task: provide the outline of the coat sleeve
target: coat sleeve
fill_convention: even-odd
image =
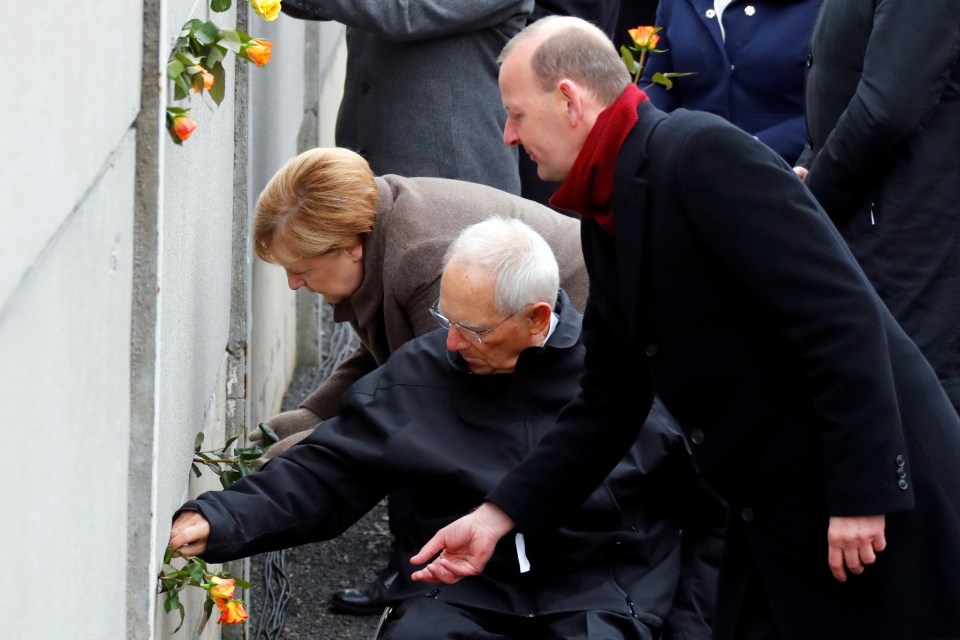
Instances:
[[[199,511],[210,524],[211,532],[203,558],[210,562],[222,562],[337,536],[379,502],[388,492],[392,482],[382,460],[388,437],[389,425],[380,424],[366,408],[370,395],[353,392],[345,400],[341,416],[328,421],[307,438],[267,464],[260,472],[246,477],[224,490],[207,492],[187,503],[178,511]]]
[[[878,0],[863,65],[862,77],[852,98],[812,163],[806,183],[834,221],[840,224],[867,200],[872,188],[890,168],[895,158],[910,138],[918,132],[940,99],[960,52],[960,0],[924,0],[921,11],[912,0]]]
[[[774,154],[734,127],[712,124],[689,129],[686,136],[675,127],[668,146],[678,153],[669,163],[683,214],[719,268],[729,271],[729,281],[751,299],[776,333],[789,344],[797,357],[796,362],[811,391],[822,452],[825,494],[830,515],[867,515],[884,513],[912,507],[912,495],[893,484],[887,463],[905,450],[885,325],[889,314],[860,269],[840,235],[794,174]],[[717,158],[723,158],[724,172],[718,179],[715,172]],[[751,185],[734,191],[730,185]],[[663,136],[672,133],[662,126]]]
[[[534,0],[475,0],[452,2],[444,0],[393,0],[386,2],[379,0],[283,0],[283,12],[295,18],[315,20],[333,20],[361,30],[376,34],[387,40],[401,42],[443,37],[476,31],[497,26],[515,16],[528,14],[533,10]],[[384,65],[389,65],[389,61],[381,61]]]
[[[585,347],[585,369],[580,381],[581,388],[577,396],[562,410],[556,427],[545,436],[525,460],[506,476],[487,498],[511,517],[520,531],[538,533],[553,532],[581,505],[632,447],[653,401],[652,385],[632,364],[632,359],[606,326],[597,309],[592,293],[584,315],[582,334]]]
[[[339,364],[325,381],[298,406],[308,409],[324,420],[337,416],[340,411],[341,400],[351,385],[367,374],[375,370],[378,366],[372,354],[361,344],[344,360]]]

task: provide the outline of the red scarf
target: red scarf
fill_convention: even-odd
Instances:
[[[600,113],[569,173],[559,188],[550,199],[550,204],[557,208],[573,211],[585,219],[594,220],[612,237],[614,231],[612,208],[612,196],[616,159],[621,146],[638,119],[637,106],[649,97],[635,85],[631,83],[614,103]]]

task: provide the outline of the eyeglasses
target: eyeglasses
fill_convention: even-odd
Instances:
[[[447,329],[454,328],[465,339],[476,345],[481,345],[483,338],[487,336],[518,313],[511,314],[493,326],[483,330],[476,330],[468,328],[458,323],[453,323],[439,312],[439,299],[429,308],[430,312],[440,327]]]

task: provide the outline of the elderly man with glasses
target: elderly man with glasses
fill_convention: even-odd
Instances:
[[[391,491],[407,491],[409,511],[395,515],[402,572],[387,594],[396,605],[382,638],[454,638],[709,638],[723,508],[700,483],[683,440],[665,415],[652,418],[636,445],[557,533],[504,539],[485,573],[446,588],[411,582],[409,558],[436,530],[476,503],[554,426],[557,414],[576,390],[585,354],[580,338],[581,318],[559,286],[558,265],[547,243],[521,221],[494,218],[469,227],[450,245],[433,314],[442,328],[406,343],[384,365],[355,384],[344,397],[341,414],[255,474],[222,491],[207,493],[180,508],[169,541],[180,552],[218,562],[337,536]]]

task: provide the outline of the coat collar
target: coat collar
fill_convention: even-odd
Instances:
[[[717,49],[718,55],[726,59],[727,55],[719,20],[715,16],[708,18],[707,15],[708,10],[713,16],[714,8],[714,0],[686,0],[693,8]],[[732,4],[736,4],[736,0]],[[731,10],[729,6],[727,10]]]
[[[360,285],[351,297],[334,305],[334,322],[354,322],[358,327],[366,327],[378,314],[383,304],[383,280],[384,260],[389,223],[394,205],[394,197],[388,183],[380,177],[374,177],[379,196],[376,217],[372,231],[364,244],[363,261],[364,274]]]
[[[620,288],[623,294],[623,304],[631,329],[636,330],[638,314],[640,284],[643,261],[644,233],[647,218],[646,211],[649,185],[647,180],[641,176],[641,171],[648,158],[648,146],[650,137],[657,125],[669,116],[656,109],[650,101],[646,101],[638,106],[639,120],[623,144],[618,155],[614,181],[613,201],[614,223],[616,231],[614,236]]]

